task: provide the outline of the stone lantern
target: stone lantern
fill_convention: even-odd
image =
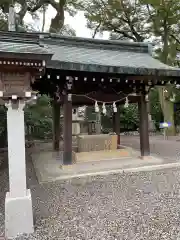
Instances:
[[[5,200],[5,234],[7,238],[13,238],[20,234],[26,233],[26,234],[34,232],[31,194],[30,189],[27,189],[26,180],[25,142],[24,117],[24,108],[27,102],[28,102],[37,94],[32,91],[31,86],[36,78],[41,78],[45,72],[46,62],[48,60],[53,56],[39,44],[39,35],[35,39],[33,34],[21,34],[8,32],[8,33],[0,33],[0,97],[1,101],[7,108],[7,127],[8,145],[9,179],[9,192],[7,192]]]

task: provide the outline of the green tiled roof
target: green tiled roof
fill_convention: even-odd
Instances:
[[[40,40],[39,35],[31,34],[23,34],[11,32],[0,32],[0,57],[2,57],[5,55],[10,57],[14,57],[15,54],[17,58],[21,55],[21,57],[24,55],[29,56],[27,55],[31,56],[33,55],[35,59],[38,56],[36,55],[47,57],[47,55],[52,55],[49,51],[42,46],[40,44]]]
[[[51,68],[82,71],[99,72],[110,73],[125,74],[146,75],[169,76],[180,77],[180,69],[176,68],[166,65],[155,59],[151,56],[150,45],[143,43],[138,43],[118,41],[101,40],[91,39],[72,37],[65,37],[52,34],[50,35],[44,35],[42,42],[47,49],[51,49],[54,54],[48,66]]]
[[[166,76],[173,77],[180,77],[180,69],[169,66],[162,63],[151,56],[149,45],[144,43],[138,43],[118,41],[117,40],[113,41],[92,39],[73,37],[67,37],[54,34],[45,33],[0,33],[0,55],[2,52],[26,54],[36,54],[45,55],[49,53],[53,54],[52,59],[48,61],[47,67],[56,69],[67,70],[97,72],[121,74],[142,75]]]

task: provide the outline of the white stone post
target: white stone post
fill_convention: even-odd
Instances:
[[[7,192],[5,200],[5,234],[7,238],[13,238],[21,234],[28,234],[34,232],[33,222],[32,203],[30,190],[26,186],[26,172],[25,149],[25,141],[24,118],[24,110],[25,102],[20,102],[14,103],[10,101],[6,104],[7,110],[7,121],[8,143],[8,150],[9,172],[9,192]]]

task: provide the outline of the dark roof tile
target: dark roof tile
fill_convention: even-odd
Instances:
[[[50,52],[42,46],[41,47],[39,35],[31,34],[26,34],[11,32],[0,32],[0,55],[2,58],[4,54],[5,55],[9,54],[9,57],[11,57],[11,54],[16,55],[20,55],[22,56],[23,54],[27,56],[28,54],[32,56],[33,54],[34,56],[34,57],[38,55],[48,55],[52,56],[51,52]]]
[[[54,54],[51,61],[48,66],[52,68],[71,70],[97,72],[104,72],[126,74],[154,75],[161,76],[180,76],[180,69],[169,66],[152,57],[149,51],[149,47],[147,44],[139,43],[126,43],[118,41],[90,40],[88,39],[81,42],[78,37],[78,41],[72,41],[72,39],[66,39],[59,37],[59,40],[56,36],[56,39],[50,38],[42,40],[45,48],[50,49]]]
[[[6,52],[9,53],[13,53],[30,54],[46,54],[44,55],[48,54],[48,52],[44,47],[40,47],[38,44],[26,43],[17,42],[13,42],[5,41],[7,42],[0,41],[0,53]]]
[[[4,52],[16,54],[32,55],[46,55],[53,56],[51,60],[48,61],[47,67],[65,70],[70,70],[111,73],[143,75],[147,75],[180,77],[180,69],[166,65],[155,59],[151,55],[150,45],[144,43],[140,43],[117,41],[102,40],[60,36],[56,34],[42,33],[19,33],[11,32],[5,33],[0,32],[0,54],[1,56]]]

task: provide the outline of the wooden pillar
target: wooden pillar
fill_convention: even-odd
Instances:
[[[55,98],[52,102],[52,111],[53,115],[52,113],[53,119],[53,150],[55,151],[59,151],[60,145],[59,147],[60,143],[61,132],[60,121],[60,102],[59,104]]]
[[[120,145],[120,113],[119,106],[117,106],[117,112],[115,113],[113,113],[113,132],[115,132],[117,136],[117,144]]]
[[[148,129],[148,118],[147,105],[145,97],[145,93],[142,93],[139,100],[138,104],[140,120],[140,124],[139,128],[140,134],[140,145],[141,155],[142,157],[147,156],[151,155],[150,154],[149,136]]]
[[[64,140],[64,146],[63,159],[63,163],[64,165],[68,165],[72,164],[72,101],[71,94],[68,94],[64,96],[64,126],[63,128],[64,132],[63,136]]]

